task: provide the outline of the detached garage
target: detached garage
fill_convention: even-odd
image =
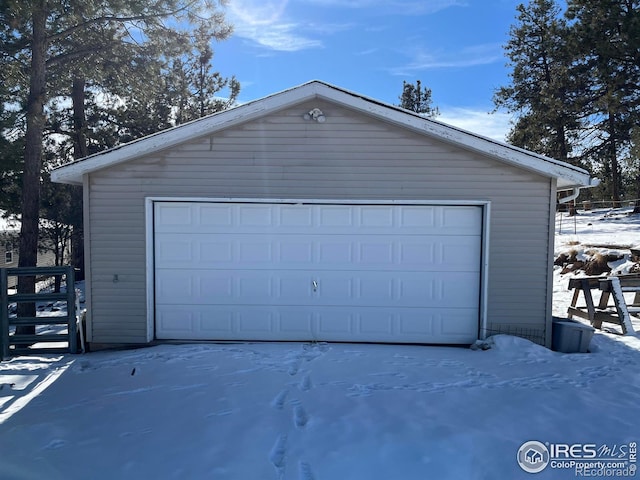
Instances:
[[[466,344],[492,333],[515,333],[549,346],[551,317],[551,269],[556,192],[590,186],[589,173],[576,167],[505,145],[317,81],[315,81],[60,167],[51,174],[54,181],[84,185],[85,243],[87,270],[88,338],[94,345],[144,343],[160,340],[278,340]]]

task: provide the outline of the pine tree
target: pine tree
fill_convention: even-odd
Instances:
[[[618,204],[630,184],[621,175],[636,176],[631,169],[634,164],[629,153],[632,146],[633,129],[640,123],[640,4],[638,0],[569,0],[564,15],[553,0],[531,0],[528,4],[518,6],[517,23],[511,28],[509,41],[505,47],[512,68],[510,85],[500,88],[493,97],[495,105],[516,114],[516,119],[508,140],[519,146],[582,166],[589,167],[603,181],[597,190]],[[629,158],[622,171],[620,162]]]
[[[434,107],[432,104],[432,90],[426,87],[422,87],[420,80],[417,80],[415,86],[414,84],[403,81],[403,90],[400,98],[400,107],[431,118],[437,117],[440,113],[438,107]]]
[[[219,2],[204,0],[129,0],[125,2],[118,0],[73,0],[57,3],[44,0],[4,0],[0,6],[0,66],[7,84],[15,97],[23,101],[24,123],[21,187],[21,226],[19,252],[19,266],[34,266],[37,260],[40,199],[40,178],[43,168],[43,158],[46,123],[45,109],[49,100],[60,91],[51,91],[51,86],[59,86],[62,78],[71,75],[73,82],[86,78],[88,72],[110,72],[110,82],[126,84],[133,56],[129,53],[149,47],[149,38],[163,36],[164,42],[156,40],[154,48],[176,48],[188,42],[192,29],[208,24],[212,37],[225,38],[231,31],[217,7]],[[33,292],[35,288],[35,277],[20,277],[18,289],[22,293]],[[22,304],[24,316],[33,316],[34,305]],[[103,69],[103,66],[123,60],[118,69]]]
[[[230,108],[236,101],[240,86],[235,77],[227,78],[222,77],[220,73],[212,71],[211,64],[214,54],[208,34],[205,29],[201,28],[194,33],[193,48],[183,57],[174,61],[173,70],[174,82],[180,86],[176,91],[178,109],[175,122],[179,124]],[[228,95],[224,99],[216,96],[224,89],[228,90]]]
[[[620,162],[631,146],[632,130],[640,121],[640,2],[636,0],[569,0],[568,4],[567,17],[572,21],[576,39],[574,44],[578,61],[577,67],[588,82],[582,113],[592,128],[589,136],[585,138],[584,157],[589,160],[604,178],[603,186],[605,192],[613,201],[615,205],[620,203],[623,191]]]
[[[507,139],[515,145],[561,160],[579,164],[577,159],[572,158],[572,140],[576,137],[580,124],[577,110],[579,83],[572,73],[573,55],[568,42],[569,32],[567,25],[560,16],[560,9],[553,0],[533,0],[527,5],[520,4],[517,8],[518,14],[516,24],[511,27],[509,40],[504,48],[512,69],[510,74],[511,84],[500,88],[494,93],[494,102],[497,108],[503,108],[516,115],[515,123]]]

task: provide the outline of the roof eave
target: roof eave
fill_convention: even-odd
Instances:
[[[495,157],[505,162],[558,180],[558,189],[592,186],[592,180],[586,170],[549,158],[424,117],[398,107],[316,80],[210,116],[199,119],[97,154],[53,170],[51,176],[53,182],[82,184],[82,176],[87,173],[130,160],[137,157],[172,147],[231,126],[257,118],[267,112],[275,111],[318,97],[341,103],[358,111],[461,147]]]
[[[58,183],[81,184],[83,175],[97,170],[128,161],[139,156],[163,150],[215,132],[259,117],[266,111],[276,111],[306,100],[317,94],[319,82],[311,82],[242,105],[183,124],[78,160],[74,162],[55,168],[51,173],[51,180]]]
[[[498,158],[505,162],[558,180],[558,184],[570,190],[576,186],[583,187],[594,186],[588,171],[561,161],[547,157],[486,137],[431,119],[393,105],[389,105],[340,88],[325,85],[326,88],[335,88],[336,92],[331,98],[340,100],[361,111],[411,129],[420,133],[429,135],[462,148]],[[350,97],[351,101],[346,98],[338,98],[342,95]]]

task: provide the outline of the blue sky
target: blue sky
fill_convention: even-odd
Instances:
[[[508,128],[509,116],[503,112],[488,115],[493,109],[492,96],[495,89],[508,83],[508,70],[502,46],[507,42],[509,26],[515,22],[517,0],[229,0],[226,10],[227,18],[235,27],[231,38],[215,45],[214,68],[226,76],[235,75],[242,84],[240,102],[247,102],[316,79],[321,80],[389,103],[398,104],[403,80],[414,82],[419,79],[432,89],[434,103],[442,112],[438,119],[484,135],[503,140]]]

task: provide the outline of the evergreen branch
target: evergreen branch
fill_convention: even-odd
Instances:
[[[176,9],[163,11],[155,14],[145,14],[129,16],[115,16],[105,15],[91,19],[85,21],[48,37],[48,42],[54,42],[64,37],[66,37],[74,33],[85,29],[93,25],[100,24],[122,23],[138,21],[141,20],[146,21],[165,18],[171,16],[175,16],[188,10],[197,3],[197,0],[191,0],[188,4]]]

